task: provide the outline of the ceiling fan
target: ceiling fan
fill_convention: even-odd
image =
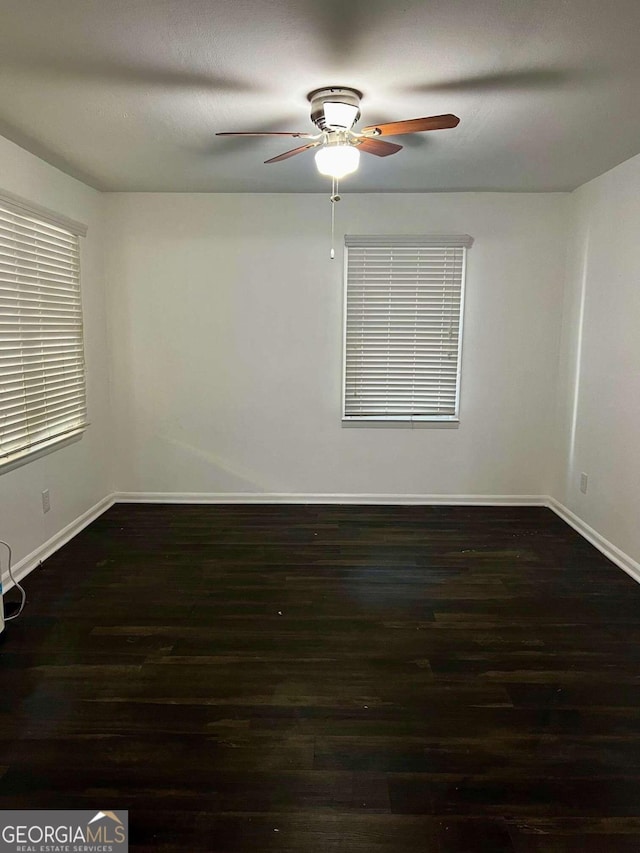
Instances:
[[[359,165],[360,151],[380,157],[388,156],[401,151],[402,145],[381,140],[380,136],[393,136],[456,127],[460,120],[454,115],[450,114],[399,121],[365,127],[360,131],[354,131],[353,127],[360,117],[360,101],[363,93],[355,89],[344,87],[325,87],[311,92],[308,96],[311,107],[311,119],[320,131],[316,134],[305,132],[225,132],[215,134],[219,136],[249,136],[290,137],[309,140],[306,144],[268,159],[265,163],[270,164],[280,162],[310,149],[318,148],[315,158],[319,173],[338,180],[355,171]]]

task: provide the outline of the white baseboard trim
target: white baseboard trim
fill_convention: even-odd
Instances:
[[[225,504],[348,504],[371,505],[450,505],[491,506],[496,505],[531,506],[547,506],[548,497],[541,495],[454,495],[450,494],[438,495],[416,494],[357,494],[337,493],[333,494],[265,493],[134,492],[120,492],[113,494],[114,502],[132,503]]]
[[[609,559],[624,571],[637,582],[640,583],[640,564],[599,533],[556,499],[549,497],[546,505],[551,509],[564,521],[572,527]]]
[[[135,503],[222,504],[344,504],[367,505],[448,505],[489,506],[543,506],[552,510],[607,557],[640,584],[640,564],[583,521],[554,498],[546,495],[469,495],[451,494],[441,495],[413,494],[349,494],[343,493],[325,494],[277,493],[216,493],[184,492],[118,492],[113,495],[113,502]]]
[[[48,540],[17,563],[12,568],[13,577],[18,582],[25,577],[35,568],[73,538],[82,530],[113,505],[114,501],[113,495],[108,495],[72,522],[55,534]],[[5,592],[14,586],[6,570],[2,575],[2,587]]]
[[[637,582],[640,583],[640,564],[608,540],[553,497],[541,495],[404,495],[378,494],[222,493],[152,492],[116,492],[104,498],[12,567],[14,579],[19,581],[101,515],[115,503],[242,504],[336,504],[369,505],[426,505],[509,506],[543,506],[549,508]],[[2,576],[2,585],[5,591],[14,586],[6,570]]]

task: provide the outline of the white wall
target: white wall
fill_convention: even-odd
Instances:
[[[12,470],[0,472],[0,537],[11,544],[15,563],[35,551],[54,535],[92,507],[111,491],[109,470],[111,447],[110,408],[108,401],[106,334],[102,246],[102,195],[64,174],[6,140],[0,137],[0,188],[87,224],[89,229],[87,239],[81,239],[82,292],[85,327],[89,418],[92,424],[80,440]],[[46,488],[50,489],[51,511],[45,515],[42,510],[41,491]],[[6,583],[6,556],[3,548],[0,557]]]
[[[342,260],[329,261],[330,202],[327,195],[116,194],[106,197],[109,240],[107,265],[117,443],[116,483],[120,490],[138,492],[510,495],[547,494],[551,477],[551,433],[557,369],[565,246],[566,196],[513,194],[347,195],[337,208],[338,247],[344,233],[470,233],[476,241],[469,253],[463,363],[461,423],[459,429],[343,429],[340,418],[341,362]]]
[[[572,223],[562,341],[558,436],[560,440],[553,495],[565,506],[630,557],[640,563],[640,526],[637,519],[640,506],[640,241],[638,237],[640,222],[640,155],[578,189],[571,198]],[[589,474],[587,495],[579,491],[580,472]]]

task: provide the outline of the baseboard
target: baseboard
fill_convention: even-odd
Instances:
[[[109,495],[100,501],[72,522],[62,529],[39,547],[22,559],[12,567],[12,573],[15,581],[19,581],[25,577],[42,562],[68,542],[83,529],[113,505],[114,501],[113,495]],[[2,573],[2,587],[5,592],[14,586],[7,571]]]
[[[609,559],[624,571],[637,582],[640,583],[640,564],[599,533],[556,499],[549,497],[546,505],[551,509],[564,521],[572,527]]]
[[[613,562],[640,584],[640,564],[583,521],[554,498],[543,495],[471,495],[449,494],[441,495],[413,494],[356,494],[338,493],[330,494],[272,493],[211,493],[189,492],[118,492],[113,495],[114,502],[136,503],[221,504],[338,504],[371,505],[457,505],[480,506],[543,506],[552,510]]]
[[[547,496],[535,495],[460,495],[442,494],[438,495],[416,494],[357,494],[337,493],[333,494],[271,493],[222,493],[178,492],[118,492],[113,495],[114,502],[131,503],[223,504],[348,504],[371,505],[459,505],[482,506],[504,505],[521,506],[547,506]]]
[[[361,494],[235,493],[137,492],[116,492],[104,498],[12,567],[13,578],[18,581],[26,576],[43,561],[68,542],[115,503],[242,504],[337,504],[370,505],[426,505],[511,506],[545,506],[553,511],[609,559],[640,584],[640,564],[599,533],[553,497],[537,495],[423,495]],[[2,576],[2,585],[5,591],[14,585],[5,571]]]

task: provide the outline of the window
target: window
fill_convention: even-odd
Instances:
[[[79,275],[79,235],[86,233],[85,227],[43,210],[38,210],[11,196],[1,194],[0,199],[0,465],[26,455],[86,427],[85,380],[82,317]]]
[[[472,244],[472,238],[465,236],[420,237],[347,236],[344,326],[344,420],[356,422],[379,421],[457,421],[460,381],[460,366],[466,249]]]

